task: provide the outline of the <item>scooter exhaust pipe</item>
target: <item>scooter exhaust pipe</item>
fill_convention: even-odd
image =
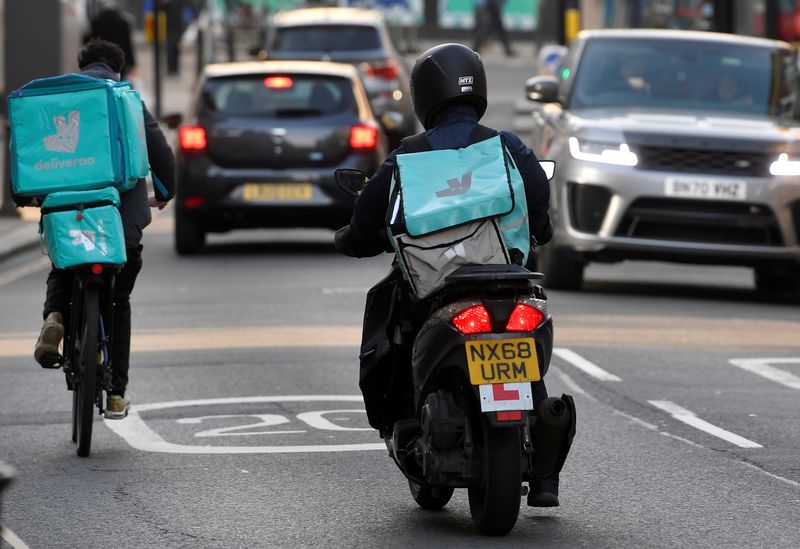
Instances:
[[[576,417],[574,404],[572,396],[564,394],[561,398],[551,397],[541,402],[537,410],[532,439],[534,450],[532,458],[532,470],[534,478],[544,478],[556,473],[560,472],[570,448],[575,432]]]

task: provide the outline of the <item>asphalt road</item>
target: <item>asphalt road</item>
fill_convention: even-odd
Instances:
[[[34,251],[0,262],[0,458],[17,468],[17,480],[3,497],[2,520],[29,547],[772,547],[800,547],[800,310],[797,305],[760,301],[748,270],[639,263],[589,267],[586,289],[578,293],[550,292],[550,309],[555,319],[557,355],[547,379],[551,394],[573,393],[579,411],[578,434],[562,477],[560,509],[523,508],[515,530],[503,539],[481,538],[472,527],[465,491],[459,491],[444,511],[432,513],[418,509],[375,433],[366,424],[356,380],[361,315],[366,291],[388,269],[389,257],[355,260],[336,255],[328,231],[261,231],[212,237],[208,254],[180,259],[172,251],[170,210],[157,218],[145,237],[145,266],[134,294],[134,344],[130,395],[139,408],[123,422],[97,422],[91,457],[79,459],[69,438],[70,398],[60,373],[39,369],[30,355],[39,327],[47,264]],[[490,69],[491,83],[498,91],[485,122],[510,127],[513,104],[527,74],[523,60]]]

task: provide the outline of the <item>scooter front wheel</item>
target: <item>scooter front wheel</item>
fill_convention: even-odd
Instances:
[[[454,488],[445,486],[438,486],[422,485],[411,480],[408,480],[409,486],[412,496],[417,504],[423,509],[428,510],[441,510],[450,500],[454,492]]]
[[[518,518],[521,498],[521,468],[520,431],[515,427],[492,427],[485,418],[481,416],[482,434],[480,445],[482,464],[482,478],[468,489],[470,509],[473,521],[480,532],[485,535],[505,535],[513,528]]]

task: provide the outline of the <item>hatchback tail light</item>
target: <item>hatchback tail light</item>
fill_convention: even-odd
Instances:
[[[377,128],[373,126],[364,124],[360,124],[352,127],[350,131],[350,145],[353,150],[367,150],[374,149],[377,145],[378,139]]]
[[[523,332],[532,331],[538,327],[544,319],[544,315],[539,309],[524,303],[518,303],[512,312],[506,326],[506,331]]]
[[[462,334],[467,335],[481,333],[488,333],[492,331],[491,323],[488,311],[484,305],[475,305],[463,310],[452,319],[453,324]]]
[[[201,126],[182,126],[179,130],[179,144],[181,149],[186,150],[204,150],[206,147],[206,134],[205,129]]]
[[[363,63],[361,66],[361,71],[365,76],[385,80],[396,80],[399,76],[399,68],[397,63],[391,59],[383,61],[379,61],[368,63]]]

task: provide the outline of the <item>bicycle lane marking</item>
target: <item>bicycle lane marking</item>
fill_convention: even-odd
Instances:
[[[362,396],[351,395],[310,395],[290,396],[281,395],[277,396],[235,397],[153,403],[134,406],[125,421],[103,420],[107,427],[137,450],[149,452],[179,454],[260,454],[341,452],[387,450],[384,443],[331,444],[280,446],[220,446],[179,444],[167,441],[154,430],[150,428],[142,418],[139,412],[145,412],[175,408],[237,404],[303,402],[363,402]],[[323,421],[321,412],[308,412],[304,414],[309,424],[317,427],[321,425],[327,429],[327,420]]]

